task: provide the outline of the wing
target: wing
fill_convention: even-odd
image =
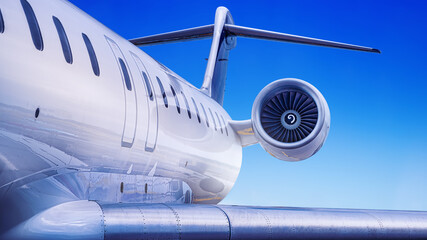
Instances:
[[[155,239],[297,239],[390,239],[394,238],[405,239],[427,238],[427,212],[364,210],[297,208],[263,207],[208,205],[184,204],[104,204],[92,201],[77,201],[62,204],[47,210],[20,225],[6,235],[7,239],[20,239],[33,238],[36,232],[39,239]]]

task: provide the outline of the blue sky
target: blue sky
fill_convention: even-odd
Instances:
[[[253,101],[260,90],[269,83],[280,78],[293,77],[308,81],[320,90],[328,102],[331,112],[331,129],[327,140],[321,151],[311,158],[297,163],[282,162],[270,156],[258,144],[244,149],[242,168],[234,188],[222,203],[231,204],[309,207],[396,209],[407,210],[427,210],[427,75],[427,33],[425,29],[427,22],[427,2],[422,1],[228,1],[132,1],[70,0],[76,5],[125,38],[132,38],[213,23],[216,6],[226,6],[230,10],[237,25],[259,28],[380,48],[383,53],[378,54],[248,39],[238,39],[237,46],[230,54],[229,68],[224,106],[234,120],[249,119]],[[201,86],[210,46],[210,39],[191,42],[146,47],[142,49],[196,86]]]

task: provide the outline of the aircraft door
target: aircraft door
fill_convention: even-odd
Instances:
[[[137,66],[144,86],[146,90],[147,106],[144,111],[146,113],[143,115],[147,116],[148,122],[148,126],[146,126],[147,132],[145,150],[149,152],[153,152],[155,148],[158,134],[158,113],[157,100],[154,87],[149,74],[143,63],[139,57],[135,54],[131,52],[131,54]]]
[[[137,119],[137,100],[132,76],[129,70],[129,67],[123,54],[118,45],[111,39],[105,36],[116,58],[116,61],[122,77],[124,93],[125,97],[125,119],[122,137],[121,143],[122,147],[126,147],[131,148],[134,142],[136,129]]]

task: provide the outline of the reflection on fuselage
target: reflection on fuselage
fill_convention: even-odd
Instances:
[[[21,1],[8,0],[0,2],[0,73],[0,133],[2,148],[0,159],[1,172],[0,183],[0,195],[4,201],[15,199],[17,195],[29,194],[24,186],[47,189],[60,185],[65,192],[56,194],[41,194],[47,200],[41,205],[34,204],[25,206],[32,212],[59,202],[81,199],[99,199],[99,193],[112,193],[105,201],[118,202],[137,201],[144,202],[155,199],[154,194],[172,194],[175,184],[180,194],[170,198],[169,202],[190,201],[185,199],[186,189],[191,190],[191,201],[199,203],[217,203],[229,192],[237,177],[241,163],[241,146],[239,140],[228,124],[230,117],[219,104],[133,45],[91,18],[66,1]],[[206,107],[220,118],[225,119],[220,131],[213,128],[219,120],[205,114],[199,115],[197,105]],[[135,186],[133,192],[143,193],[140,198],[110,197],[125,193],[129,186]],[[164,182],[163,187],[153,191],[143,190],[152,186],[160,186]],[[23,203],[18,203],[6,205],[11,209]],[[177,112],[178,105],[181,111]]]

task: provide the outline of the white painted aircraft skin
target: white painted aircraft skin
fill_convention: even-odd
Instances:
[[[33,44],[28,25],[20,2],[15,0],[2,0],[0,6],[5,22],[5,32],[0,35],[0,80],[1,84],[0,93],[0,129],[10,134],[22,135],[45,144],[79,160],[78,162],[60,162],[45,167],[39,166],[35,170],[22,168],[15,172],[13,177],[1,180],[1,186],[6,186],[18,178],[24,178],[36,172],[64,168],[83,166],[91,169],[102,168],[110,172],[127,172],[132,165],[132,173],[147,175],[156,164],[155,175],[185,180],[193,191],[193,202],[217,203],[225,197],[235,182],[241,165],[242,151],[240,141],[228,124],[230,117],[220,105],[174,73],[162,66],[138,48],[66,1],[29,1],[36,15],[43,39],[44,47],[43,51],[37,50]],[[65,61],[57,31],[51,17],[58,17],[66,31],[72,51],[73,61],[71,65]],[[107,39],[116,43],[123,55],[132,80],[132,92],[126,89],[118,63]],[[86,34],[92,43],[99,63],[100,77],[94,74],[85,44],[82,37],[82,32]],[[150,99],[140,71],[148,73],[154,94],[153,102]],[[200,188],[200,180],[209,179],[215,193],[206,191]],[[161,80],[167,95],[168,107],[165,106],[157,78]],[[180,107],[179,114],[170,86],[175,89]],[[144,64],[144,69],[139,70],[135,58]],[[200,119],[199,123],[192,97],[197,105]],[[189,118],[185,101],[188,101],[191,118]],[[40,111],[38,118],[34,118],[36,109]],[[202,104],[205,109],[207,116],[203,113]],[[123,137],[125,122],[127,129]]]
[[[309,83],[296,79],[280,79],[266,86],[254,101],[251,120],[233,121],[221,105],[229,51],[235,46],[235,38],[239,36],[340,48],[379,53],[377,49],[238,26],[234,25],[230,12],[224,7],[218,7],[215,17],[215,24],[130,40],[122,38],[66,0],[0,0],[0,239],[260,239],[317,238],[328,239],[427,238],[427,212],[347,210],[230,206],[215,205],[225,197],[232,187],[239,173],[242,159],[242,147],[258,143],[273,156],[285,161],[300,161],[313,155],[320,149],[328,134],[330,122],[329,108],[321,93]],[[198,89],[146,54],[136,46],[209,37],[213,39],[203,86]],[[71,49],[72,57],[68,59],[60,33],[61,25],[64,29]],[[42,37],[42,45],[38,38],[32,14],[34,12]],[[93,46],[97,65],[87,43]]]

